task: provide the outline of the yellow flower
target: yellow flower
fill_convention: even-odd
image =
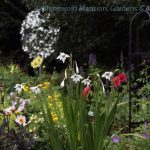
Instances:
[[[59,109],[60,108],[62,108],[62,103],[60,101],[58,104]]]
[[[43,58],[39,56],[37,56],[34,60],[38,62],[38,64],[42,64],[43,60]]]
[[[23,84],[23,87],[22,88],[24,92],[28,92],[30,89],[29,85],[27,84]]]
[[[52,108],[53,106],[52,102],[51,104],[50,102],[49,107]]]
[[[51,113],[52,120],[55,122],[58,121],[58,117],[56,113]]]
[[[37,86],[41,88],[42,88],[43,84],[38,84]]]
[[[49,82],[45,82],[41,85],[43,85],[42,88],[45,89],[49,88],[50,84]]]
[[[45,82],[43,83],[38,85],[38,87],[45,89],[49,88],[50,83],[49,82]]]
[[[31,63],[31,66],[34,68],[38,68],[43,62],[43,58],[39,56],[38,56],[34,59],[33,60]]]
[[[54,100],[59,100],[59,99],[61,95],[59,94],[54,94]]]
[[[48,98],[51,102],[52,100],[52,96],[49,95]]]
[[[39,66],[38,62],[33,60],[31,63],[31,66],[34,68],[38,68]]]

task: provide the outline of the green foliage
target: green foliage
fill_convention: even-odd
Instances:
[[[53,75],[47,74],[42,74],[39,76],[29,77],[21,72],[17,65],[12,64],[5,67],[3,66],[0,67],[0,83],[5,84],[4,91],[0,91],[1,92],[0,99],[5,92],[4,103],[0,107],[1,111],[11,104],[11,100],[8,100],[9,93],[15,91],[14,86],[17,83],[25,83],[30,87],[37,85],[41,89],[41,93],[37,94],[37,95],[30,91],[24,91],[21,93],[16,93],[17,97],[24,99],[29,98],[31,102],[24,111],[18,114],[24,114],[30,122],[23,134],[33,136],[34,138],[33,142],[36,148],[41,150],[45,149],[56,150],[54,149],[63,150],[75,150],[79,149],[83,150],[87,149],[94,150],[124,150],[128,149],[135,150],[142,150],[143,146],[145,150],[148,150],[149,146],[149,136],[145,138],[144,133],[150,134],[149,125],[148,123],[145,127],[144,123],[140,124],[132,130],[134,132],[129,134],[127,130],[128,112],[128,85],[124,84],[117,89],[112,86],[109,92],[103,93],[100,77],[96,74],[101,74],[102,69],[94,68],[89,68],[89,76],[92,81],[91,90],[85,98],[83,95],[84,86],[80,83],[74,83],[70,77],[75,71],[71,56],[70,59],[70,65],[67,69],[67,78],[65,81],[65,88],[61,89],[58,85],[60,82],[60,75],[55,72]],[[138,112],[133,108],[135,112],[133,117],[134,121],[140,122],[145,120],[149,121],[149,109],[150,105],[149,100],[149,84],[146,80],[144,86],[139,89],[137,94],[140,98],[134,97],[134,100],[140,108]],[[19,128],[13,123],[17,115],[15,111],[9,118],[9,126],[16,130],[17,138],[21,135]],[[117,143],[112,142],[111,134],[117,134],[121,140]],[[28,142],[30,138],[27,135],[22,143]],[[2,126],[3,118],[3,114],[0,117],[0,123]],[[4,135],[1,138],[5,137],[10,143],[13,141]],[[43,86],[46,80],[51,86]],[[89,111],[93,112],[93,115],[88,115]],[[5,131],[7,131],[6,127]]]

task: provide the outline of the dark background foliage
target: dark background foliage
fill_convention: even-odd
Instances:
[[[129,26],[131,17],[137,12],[53,12],[53,16],[52,23],[60,27],[60,34],[59,39],[56,46],[56,53],[63,51],[68,52],[68,53],[72,52],[76,60],[81,64],[88,63],[88,55],[92,52],[96,53],[98,64],[102,65],[113,66],[119,61],[121,51],[123,51],[125,57],[128,57]],[[35,0],[3,0],[0,4],[0,43],[1,61],[6,62],[6,60],[12,60],[20,63],[26,56],[21,49],[20,35],[19,33],[21,24],[27,13],[35,8],[40,8],[47,5],[50,6],[62,6],[79,5],[83,4],[87,6],[109,6],[113,5],[122,6],[135,6],[146,5],[150,4],[148,1],[135,0],[131,2],[127,0],[125,1],[105,1],[105,0],[98,2],[95,0],[89,0],[87,1],[83,0],[69,1],[65,0],[61,2],[57,0],[49,0],[45,1],[41,0],[33,1]],[[149,40],[150,35],[149,28],[149,22],[143,21],[145,18],[144,16],[135,21],[134,25],[133,36],[134,36],[133,45],[136,50],[137,46],[136,29],[137,27],[139,31],[139,50],[148,50],[150,45]],[[136,25],[139,24],[139,26]]]

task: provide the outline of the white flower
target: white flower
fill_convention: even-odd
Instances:
[[[11,97],[15,96],[15,94],[16,93],[12,92],[8,95]]]
[[[12,92],[8,95],[8,99],[10,99],[13,98],[11,99],[16,98],[16,94],[13,92]]]
[[[56,58],[62,61],[64,64],[66,60],[66,59],[70,57],[67,53],[66,55],[63,51],[62,54],[60,51],[60,55]]]
[[[64,78],[60,85],[60,88],[64,88],[65,84],[64,81],[65,83],[65,78]]]
[[[15,90],[19,93],[21,93],[23,89],[23,85],[21,84],[16,84],[14,88],[15,88]]]
[[[15,107],[17,104],[17,102],[12,102],[12,107]]]
[[[24,52],[28,53],[30,58],[34,58],[38,55],[43,56],[41,57],[46,58],[51,55],[52,52],[54,51],[53,48],[54,43],[57,41],[58,33],[60,29],[59,28],[55,28],[47,21],[49,20],[51,16],[49,13],[41,14],[41,12],[38,8],[38,10],[35,10],[28,13],[26,17],[21,26],[21,32],[20,30],[22,44],[22,48]]]
[[[89,111],[88,114],[88,116],[93,117],[94,115],[95,114],[91,111]]]
[[[65,68],[65,79],[67,79],[67,70]]]
[[[60,85],[60,88],[64,88],[65,84],[65,80],[67,79],[67,72],[65,68],[65,76]]]
[[[89,86],[91,82],[91,80],[89,78],[88,76],[88,78],[83,80],[82,82],[85,86]]]
[[[17,110],[16,111],[16,112],[20,112],[24,111],[25,107],[25,104],[20,104]]]
[[[42,123],[44,122],[44,118],[39,118],[38,121]]]
[[[79,69],[76,61],[75,60],[76,72],[78,75],[79,73]]]
[[[35,133],[33,137],[35,140],[39,138]]]
[[[113,75],[113,72],[106,72],[101,76],[103,77],[109,80],[110,80]]]
[[[12,113],[12,107],[11,106],[3,110],[6,116],[7,115],[11,115]]]
[[[36,120],[37,118],[37,116],[32,114],[30,118],[30,121]]]
[[[31,102],[30,99],[20,99],[20,103],[24,105],[29,104]]]
[[[3,110],[6,116],[7,115],[11,115],[14,110],[15,112],[17,102],[12,102],[12,105],[11,106],[6,108]]]
[[[37,94],[41,93],[41,89],[37,86],[33,87],[30,87],[30,88],[33,93]]]
[[[75,74],[71,76],[71,77],[75,83],[80,82],[81,78],[82,79],[84,78],[82,76],[75,73]]]
[[[46,58],[51,55],[54,51],[55,50],[47,50],[49,49],[45,50],[47,49],[44,50],[40,52],[37,52],[37,55],[39,55],[44,58]]]
[[[97,77],[101,77],[99,76],[101,75],[97,74],[96,73]]]
[[[26,104],[31,102],[30,101],[29,99],[21,99],[20,102],[20,104],[17,110],[16,111],[16,112],[20,112],[24,111],[25,107]]]
[[[26,117],[22,115],[18,115],[15,121],[17,123],[20,125],[21,125],[25,126],[26,124]]]

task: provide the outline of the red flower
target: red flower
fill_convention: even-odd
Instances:
[[[119,77],[117,76],[113,78],[112,77],[112,81],[114,85],[115,88],[116,86],[116,88],[120,86],[121,85],[121,81]]]
[[[125,73],[120,73],[118,76],[120,80],[121,83],[127,82],[127,77]]]
[[[86,86],[83,91],[82,93],[85,98],[91,90],[89,86]]]

